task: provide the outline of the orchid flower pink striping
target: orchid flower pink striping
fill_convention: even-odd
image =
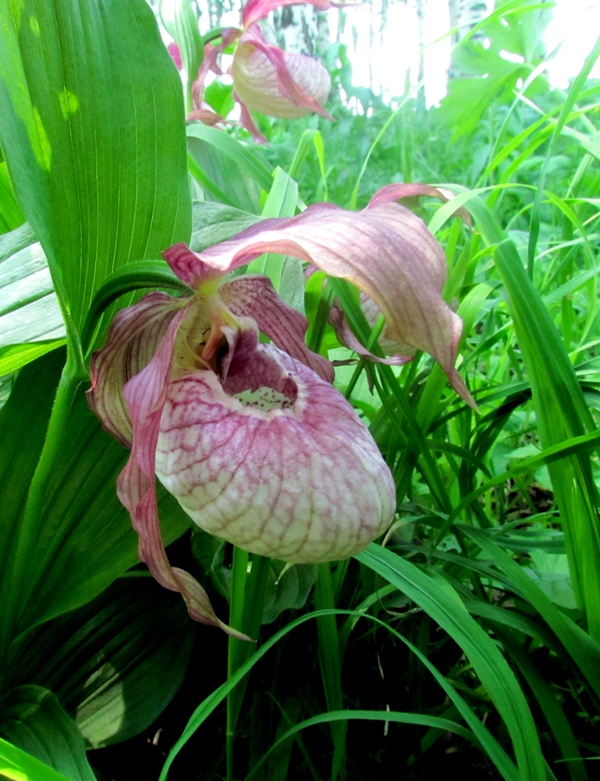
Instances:
[[[262,142],[266,140],[257,128],[250,111],[254,110],[277,118],[297,118],[315,112],[332,119],[321,105],[328,97],[331,87],[330,77],[326,69],[315,60],[302,54],[288,53],[267,41],[257,23],[271,11],[281,6],[300,4],[289,0],[248,0],[242,11],[243,29],[229,28],[223,31],[220,44],[206,44],[204,58],[193,87],[194,109],[188,114],[188,120],[199,120],[211,125],[226,121],[203,103],[204,85],[210,71],[223,75],[217,61],[225,50],[235,44],[230,71],[234,88],[234,98],[240,104],[242,125],[251,132],[256,141]],[[169,50],[178,68],[182,68],[180,52],[176,45],[170,45]],[[308,0],[311,4],[323,10],[333,6],[328,0]]]
[[[311,352],[304,343],[307,320],[280,300],[268,279],[246,275],[227,280],[226,274],[265,252],[293,255],[328,273],[356,284],[386,317],[387,332],[394,341],[425,350],[438,359],[456,390],[471,404],[472,400],[453,363],[462,323],[439,296],[446,275],[444,253],[421,221],[401,206],[385,200],[354,214],[327,204],[315,205],[294,218],[264,220],[227,241],[196,254],[180,243],[163,253],[175,274],[190,287],[190,297],[177,298],[153,292],[115,317],[106,346],[92,358],[90,404],[108,430],[131,448],[131,456],[117,483],[120,499],[128,509],[140,539],[139,554],[162,585],[182,593],[193,618],[231,630],[218,620],[202,587],[185,572],[170,567],[161,538],[156,497],[155,474],[198,526],[251,552],[299,563],[342,559],[360,551],[387,528],[395,512],[395,488],[391,473],[362,421],[332,385],[332,366],[324,357]],[[271,345],[259,344],[259,331],[271,338]]]

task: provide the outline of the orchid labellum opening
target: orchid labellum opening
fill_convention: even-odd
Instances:
[[[395,488],[392,476],[367,428],[333,384],[333,368],[327,359],[310,351],[304,343],[307,320],[281,300],[267,278],[247,275],[227,279],[228,273],[266,252],[290,255],[357,286],[386,318],[386,336],[398,343],[426,351],[438,360],[457,392],[471,404],[470,396],[454,365],[462,323],[440,297],[447,273],[443,250],[418,217],[393,201],[399,194],[394,191],[355,214],[328,204],[316,204],[293,218],[268,219],[197,255],[181,243],[163,253],[172,270],[190,289],[189,297],[176,298],[160,292],[151,293],[115,317],[106,346],[92,357],[90,403],[106,429],[132,450],[118,483],[119,498],[128,509],[140,539],[139,554],[160,583],[183,594],[193,618],[228,629],[217,618],[203,589],[188,573],[170,567],[161,538],[156,498],[155,475],[198,526],[251,552],[292,562],[317,562],[344,559],[362,550],[389,526],[395,511]],[[260,332],[271,340],[271,344],[259,343]],[[385,359],[399,364],[410,357]]]

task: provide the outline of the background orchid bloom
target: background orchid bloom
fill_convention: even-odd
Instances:
[[[383,202],[354,214],[325,203],[313,206],[293,218],[264,220],[232,238],[197,255],[181,243],[163,253],[175,274],[192,289],[190,297],[176,298],[156,291],[116,315],[106,346],[92,357],[90,403],[107,430],[131,448],[131,456],[118,481],[119,498],[129,510],[140,539],[139,555],[162,585],[181,592],[194,619],[228,628],[218,620],[203,589],[185,572],[170,567],[160,535],[155,486],[155,474],[193,520],[204,529],[251,552],[293,562],[317,562],[345,558],[360,551],[387,528],[395,512],[395,486],[389,470],[362,421],[332,384],[332,364],[309,350],[303,342],[307,324],[303,316],[280,300],[268,279],[249,275],[226,280],[224,275],[266,252],[294,255],[331,275],[352,281],[374,301],[386,317],[391,337],[429,352],[439,360],[457,391],[470,402],[470,395],[453,366],[461,322],[439,296],[446,275],[444,253],[419,218],[396,203]],[[259,344],[259,330],[272,340],[272,345]]]
[[[314,112],[319,113],[326,117],[331,118],[321,105],[328,97],[331,87],[329,72],[318,61],[305,55],[285,52],[267,42],[257,25],[253,24],[242,33],[235,52],[231,69],[235,94],[240,104],[245,107],[276,118],[298,118]]]
[[[298,118],[315,112],[332,119],[322,106],[332,88],[329,73],[319,62],[305,55],[285,52],[265,39],[257,23],[271,11],[281,6],[295,4],[285,0],[249,0],[242,12],[243,29],[230,28],[224,31],[220,45],[208,44],[205,49],[205,58],[193,87],[194,109],[187,118],[204,120],[206,108],[203,104],[204,84],[209,71],[220,72],[217,63],[222,51],[237,42],[231,67],[235,98],[240,105],[242,125],[251,132],[256,141],[267,141],[258,130],[250,113],[251,109],[276,118]],[[333,6],[328,0],[308,0],[314,5],[323,10]],[[177,51],[169,49],[176,63],[181,61]],[[210,117],[212,124],[220,120]]]

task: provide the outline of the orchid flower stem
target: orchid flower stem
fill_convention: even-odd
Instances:
[[[234,545],[233,554],[230,611],[229,623],[231,627],[242,631],[246,590],[247,573],[250,554]],[[238,696],[234,689],[227,697],[226,738],[226,754],[227,776],[228,781],[233,780],[234,746],[236,719],[236,703]],[[242,641],[230,636],[228,642],[228,680],[241,665],[241,649]]]
[[[260,630],[270,570],[270,558],[256,555],[252,556],[250,573],[248,571],[249,557],[247,552],[234,546],[232,570],[232,579],[230,617],[230,625],[242,631],[250,637],[256,639]],[[233,779],[233,751],[236,727],[248,679],[244,678],[227,697],[227,779]],[[255,649],[253,644],[230,637],[228,647],[228,678],[234,675]]]
[[[338,711],[343,710],[343,701],[341,679],[341,661],[339,635],[335,615],[331,614],[317,619],[317,626],[320,664],[327,707],[329,711]],[[320,563],[318,567],[318,576],[315,586],[314,599],[316,610],[334,610],[334,590],[329,563]],[[347,728],[346,722],[333,722],[331,728],[334,751],[331,776],[332,781],[340,777],[345,780],[345,743]]]

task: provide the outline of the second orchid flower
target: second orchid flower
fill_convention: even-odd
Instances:
[[[228,28],[222,31],[219,44],[208,43],[205,48],[204,59],[192,89],[194,107],[188,116],[189,120],[197,119],[206,124],[216,124],[224,119],[204,105],[204,91],[207,77],[211,71],[223,75],[218,62],[223,51],[235,45],[230,71],[233,83],[234,97],[240,107],[242,125],[251,132],[256,141],[263,142],[267,139],[259,132],[250,112],[255,111],[274,117],[288,119],[297,118],[315,112],[332,119],[323,107],[331,88],[331,81],[328,72],[319,62],[305,55],[286,52],[266,40],[258,24],[271,11],[281,6],[295,4],[287,0],[249,0],[242,12],[242,28]],[[311,4],[323,10],[333,6],[329,0],[307,0]],[[177,66],[181,69],[181,60],[176,44],[168,48]]]

